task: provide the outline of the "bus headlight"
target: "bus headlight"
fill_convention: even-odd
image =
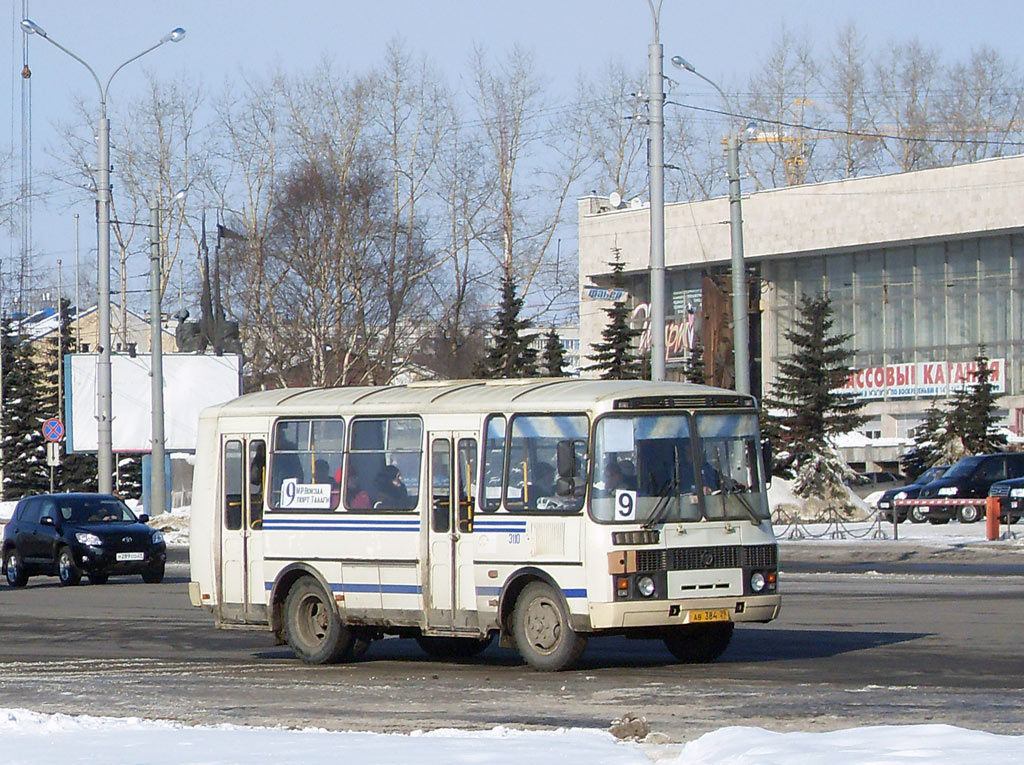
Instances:
[[[761,572],[757,571],[750,576],[750,585],[753,592],[758,593],[764,590],[766,583],[765,577]]]
[[[637,581],[637,589],[641,596],[649,599],[655,592],[655,581],[649,576],[640,576]]]

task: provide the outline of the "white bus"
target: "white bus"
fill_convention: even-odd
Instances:
[[[432,382],[404,386],[274,390],[249,394],[202,413],[195,467],[190,542],[190,602],[213,613],[218,626],[268,628],[305,663],[349,660],[384,635],[413,638],[434,657],[466,657],[484,650],[496,635],[538,670],[564,670],[578,659],[591,636],[616,635],[661,639],[680,661],[714,661],[726,648],[736,622],[768,622],[778,615],[777,546],[770,523],[756,410],[752,397],[704,386],[638,381],[529,380]]]

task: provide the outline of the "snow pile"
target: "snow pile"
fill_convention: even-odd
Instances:
[[[166,544],[172,546],[188,546],[189,540],[190,506],[183,506],[177,508],[173,508],[171,512],[162,514],[152,517],[148,523],[150,527],[163,532]]]
[[[849,765],[855,763],[925,762],[938,765],[968,762],[1013,763],[1024,761],[1024,737],[992,734],[945,725],[877,726],[815,733],[801,732],[777,733],[758,728],[729,727],[708,733],[680,747],[619,741],[606,731],[579,729],[524,731],[498,727],[486,731],[438,730],[407,735],[360,732],[333,732],[314,728],[295,730],[235,726],[193,727],[174,722],[88,716],[48,715],[21,709],[0,709],[0,730],[6,763],[39,765],[50,763],[134,762],[156,765],[187,763],[246,763],[371,762],[375,765],[468,765],[472,764],[519,765],[524,762],[558,761],[562,765],[651,765],[694,765],[729,763],[736,765]]]
[[[968,762],[1001,763],[1018,763],[1024,761],[1024,737],[999,735],[944,725],[920,725],[916,726],[876,726],[817,733],[797,732],[777,733],[757,728],[725,727],[686,744],[676,762],[687,765],[729,763],[733,765],[788,765],[799,762],[803,765],[845,765],[849,763],[898,763],[959,764]]]
[[[773,477],[768,492],[769,506],[772,513],[805,521],[810,521],[824,519],[829,515],[830,507],[826,501],[816,498],[806,499],[797,495],[794,487],[795,481]],[[844,486],[847,502],[855,508],[851,519],[844,514],[844,520],[855,520],[867,518],[873,512],[872,505],[859,497],[848,487]],[[841,508],[834,508],[837,512]]]

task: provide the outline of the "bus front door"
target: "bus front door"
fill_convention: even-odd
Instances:
[[[427,574],[424,589],[429,626],[434,629],[460,631],[477,627],[472,559],[473,553],[471,533],[476,490],[477,441],[475,434],[443,433],[430,433],[430,500],[425,511],[429,515],[424,524],[427,530]]]
[[[263,581],[262,548],[262,525],[265,496],[266,464],[266,442],[264,438],[244,435],[230,435],[222,439],[222,451],[221,590],[219,601],[221,621],[229,623],[260,623],[266,621],[265,589]]]

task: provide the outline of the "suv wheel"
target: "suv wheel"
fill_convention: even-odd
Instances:
[[[60,583],[65,586],[73,586],[78,584],[81,579],[81,570],[76,566],[71,549],[65,546],[60,548],[57,561],[58,573]]]
[[[6,578],[10,587],[24,587],[27,583],[28,579],[28,575],[25,569],[19,552],[14,547],[6,553]]]
[[[980,512],[978,506],[974,505],[965,505],[958,508],[957,513],[958,521],[961,523],[974,523],[980,518]]]
[[[912,523],[918,524],[926,522],[928,518],[922,511],[922,507],[918,506],[912,506],[908,512],[908,516]]]

